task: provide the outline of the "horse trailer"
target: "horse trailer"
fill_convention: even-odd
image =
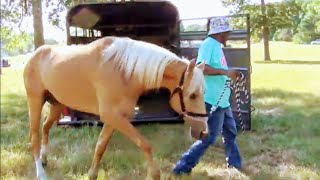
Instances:
[[[128,2],[96,3],[92,4],[82,4],[75,6],[69,10],[66,20],[67,32],[67,44],[86,44],[105,36],[112,36],[129,37],[133,39],[140,40],[156,44],[167,49],[181,57],[185,57],[189,59],[195,58],[200,44],[207,36],[209,21],[212,17],[192,19],[180,19],[178,10],[171,2],[165,1],[140,2],[130,1]],[[234,68],[242,72],[245,76],[247,89],[250,97],[250,76],[251,72],[250,55],[250,27],[248,15],[237,15],[235,16],[228,16],[238,22],[243,22],[242,29],[234,30],[230,35],[228,42],[233,41],[232,45],[227,45],[223,48],[230,68]],[[179,117],[179,115],[173,111],[168,102],[170,94],[166,89],[147,92],[140,97],[136,107],[132,123],[161,122],[184,122]],[[63,118],[58,121],[58,125],[71,125],[96,124],[101,125],[99,117],[95,115],[77,111],[67,107],[63,111]],[[241,111],[246,131],[251,129],[251,98],[248,102],[241,105]],[[186,24],[192,24],[192,21],[200,21],[204,24],[196,28],[186,28]],[[232,107],[236,107],[233,95],[230,99]],[[237,119],[237,110],[233,108],[235,119]],[[243,41],[243,43],[237,43],[237,41]],[[241,45],[245,44],[244,48]]]

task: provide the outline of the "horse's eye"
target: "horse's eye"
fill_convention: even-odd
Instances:
[[[191,99],[193,100],[197,98],[197,95],[194,93],[193,92],[190,96],[190,100]]]

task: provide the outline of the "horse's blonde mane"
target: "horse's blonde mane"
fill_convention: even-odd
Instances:
[[[164,72],[167,65],[174,61],[180,61],[187,64],[190,62],[188,60],[182,59],[173,53],[166,49],[160,47],[154,44],[149,43],[141,41],[134,40],[129,38],[114,38],[113,43],[108,47],[104,51],[104,60],[108,61],[112,60],[116,68],[123,72],[127,79],[136,79],[143,84],[145,88],[151,88],[160,87],[160,83],[161,83]]]

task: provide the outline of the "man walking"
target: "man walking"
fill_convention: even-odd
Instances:
[[[197,59],[197,64],[204,61],[206,65],[204,72],[205,76],[205,93],[204,97],[207,111],[211,113],[208,120],[209,134],[207,137],[201,140],[197,140],[182,156],[173,170],[173,173],[178,175],[185,173],[191,173],[193,167],[195,167],[209,146],[214,144],[218,136],[222,134],[225,148],[225,154],[228,167],[233,167],[239,169],[242,167],[241,158],[238,146],[236,142],[237,130],[235,120],[234,120],[230,106],[229,100],[231,92],[229,88],[224,89],[226,81],[230,78],[235,79],[238,73],[233,70],[228,70],[227,63],[222,49],[222,45],[225,45],[228,38],[229,33],[231,30],[227,17],[221,17],[217,18],[210,19],[210,28],[208,36],[200,46]],[[223,92],[221,100],[220,97]]]

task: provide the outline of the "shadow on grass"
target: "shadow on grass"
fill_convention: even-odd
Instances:
[[[254,61],[254,63],[261,64],[290,64],[295,65],[299,64],[314,65],[318,65],[320,64],[320,60],[309,61],[299,60],[273,60],[271,61]]]

